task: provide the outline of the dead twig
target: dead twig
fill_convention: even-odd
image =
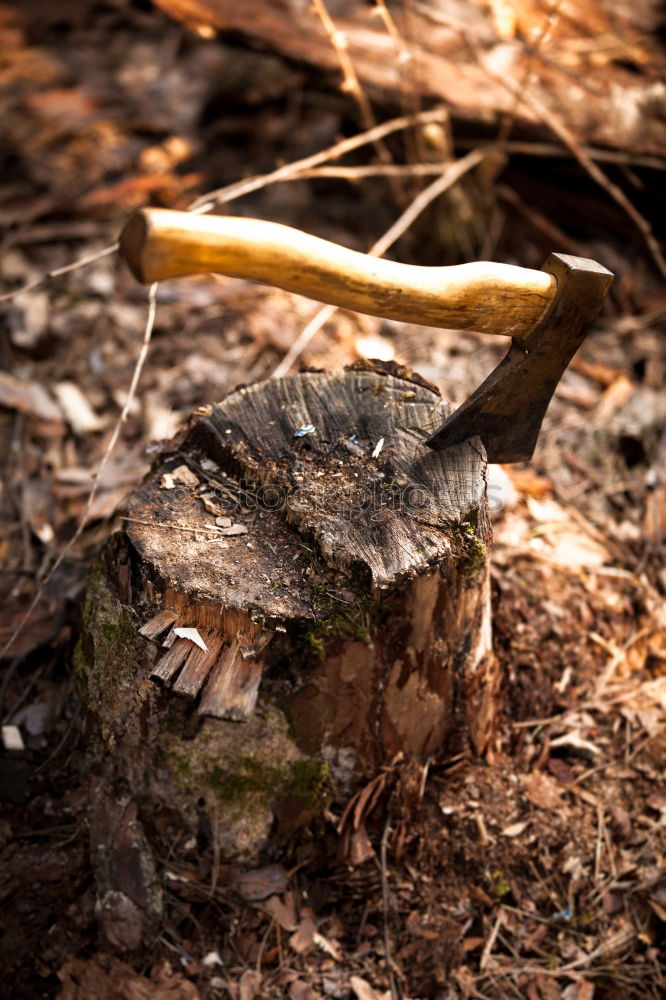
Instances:
[[[0,303],[10,300],[23,293],[32,291],[51,279],[90,265],[117,251],[118,243],[116,242],[91,255],[79,259],[65,266],[46,272],[38,278],[26,283],[18,288],[0,295]]]
[[[394,974],[389,931],[389,897],[388,878],[387,857],[388,841],[391,830],[389,814],[386,821],[382,835],[380,846],[380,863],[383,927],[383,936],[385,956],[390,987],[391,1000],[401,1000],[401,994]]]
[[[497,145],[503,148],[510,135],[515,123],[517,112],[532,78],[533,65],[541,47],[547,39],[559,17],[559,9],[563,0],[555,0],[554,4],[547,12],[539,33],[530,47],[522,78],[513,88],[514,102],[509,111],[503,118],[497,138]]]
[[[303,171],[317,166],[329,160],[336,160],[350,152],[393,133],[412,126],[446,122],[448,115],[445,109],[436,109],[422,112],[416,117],[404,116],[385,122],[357,135],[341,141],[319,152],[280,167],[270,173],[249,178],[206,193],[191,203],[189,209],[197,213],[209,212],[219,204],[228,202],[282,180],[290,179]]]
[[[338,60],[343,76],[340,89],[345,93],[352,95],[359,108],[363,126],[367,131],[376,127],[376,120],[369,101],[362,87],[349,53],[346,35],[337,28],[326,6],[325,0],[311,0],[311,10],[319,19]],[[372,142],[381,163],[390,164],[392,157],[381,138],[377,138]],[[405,198],[405,193],[399,180],[389,179],[389,184],[394,197],[400,204]]]
[[[414,74],[415,58],[414,34],[412,29],[413,7],[411,0],[404,0],[403,9],[409,36],[407,40],[401,34],[384,0],[375,0],[375,13],[381,21],[384,27],[396,46],[401,105],[405,114],[417,116],[420,110],[420,97]],[[419,160],[423,159],[423,145],[421,132],[417,127],[406,134],[412,141],[412,159]]]
[[[520,92],[520,99],[529,106],[558,137],[590,177],[620,206],[642,235],[648,250],[660,274],[666,278],[666,261],[649,223],[617,185],[609,179],[600,167],[594,161],[563,121],[538,98],[531,94]],[[517,94],[520,86],[506,77],[500,77],[491,70],[485,61],[481,58],[481,64],[490,78],[504,86],[513,94]]]
[[[488,154],[487,150],[477,149],[443,170],[440,176],[421,192],[410,204],[396,221],[370,249],[370,255],[381,257],[413,223],[420,213],[436,198],[458,181],[463,175],[481,162]],[[324,306],[314,316],[296,339],[285,356],[272,373],[273,378],[281,377],[287,373],[315,334],[337,311],[335,306]]]
[[[157,284],[152,284],[148,293],[148,311],[140,349],[134,369],[131,382],[123,408],[116,422],[104,453],[97,469],[82,517],[73,535],[63,547],[52,566],[45,576],[24,615],[20,620],[9,639],[0,650],[0,659],[4,658],[23,629],[41,598],[47,585],[81,536],[88,521],[98,490],[102,472],[108,462],[117,442],[122,426],[127,418],[135,395],[147,355],[155,321]]]
[[[486,942],[484,946],[479,965],[480,970],[484,972],[488,967],[491,955],[495,945],[499,931],[504,921],[504,912],[501,906],[498,911],[496,919]]]

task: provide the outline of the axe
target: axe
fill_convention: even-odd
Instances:
[[[513,337],[508,354],[472,395],[424,442],[438,451],[478,435],[482,439],[490,462],[506,463],[527,460],[532,456],[544,415],[557,384],[584,337],[585,329],[600,309],[613,278],[612,272],[592,260],[556,253],[551,254],[540,271],[500,263],[478,262],[442,267],[425,267],[403,264],[359,253],[280,224],[246,218],[202,215],[159,209],[142,209],[130,218],[120,235],[120,251],[136,278],[145,283],[200,273],[216,272],[275,285],[326,303],[380,317],[442,328],[467,329]]]

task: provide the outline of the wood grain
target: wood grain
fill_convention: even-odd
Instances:
[[[138,280],[147,283],[194,274],[214,272],[270,284],[326,303],[385,318],[443,328],[468,329],[525,339],[549,310],[557,288],[556,278],[546,272],[493,262],[476,262],[446,267],[424,267],[407,265],[362,254],[280,224],[253,219],[203,215],[159,209],[142,209],[127,222],[120,236],[121,253]]]

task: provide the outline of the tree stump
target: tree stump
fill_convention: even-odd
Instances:
[[[403,369],[374,362],[335,373],[310,371],[237,389],[219,404],[196,411],[185,433],[163,447],[151,473],[129,500],[124,530],[112,538],[90,580],[77,668],[96,735],[106,750],[106,769],[140,802],[171,809],[195,829],[203,814],[216,825],[219,846],[226,858],[251,858],[321,813],[332,791],[349,792],[359,781],[400,754],[423,761],[444,749],[484,751],[493,737],[497,711],[497,676],[490,648],[488,542],[484,450],[478,438],[437,454],[422,443],[452,410],[432,386]]]

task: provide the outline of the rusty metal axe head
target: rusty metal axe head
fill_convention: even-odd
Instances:
[[[490,462],[509,463],[530,459],[534,451],[544,415],[560,378],[584,339],[586,327],[598,314],[613,278],[612,273],[593,260],[555,253],[549,256],[542,269],[556,278],[557,288],[549,310],[530,335],[521,342],[514,340],[507,355],[479,387],[425,442],[436,451],[477,436],[482,439]]]
[[[581,342],[586,324],[598,313],[613,275],[594,261],[553,253],[541,271],[490,262],[477,262],[449,267],[416,267],[361,254],[279,224],[252,219],[201,215],[157,209],[143,209],[128,220],[120,236],[120,251],[139,281],[150,282],[197,273],[216,272],[272,284],[334,305],[383,317],[431,326],[504,334],[514,339],[508,355],[473,395],[425,442],[436,451],[479,435],[491,462],[515,462],[532,457],[541,422],[558,381]]]

